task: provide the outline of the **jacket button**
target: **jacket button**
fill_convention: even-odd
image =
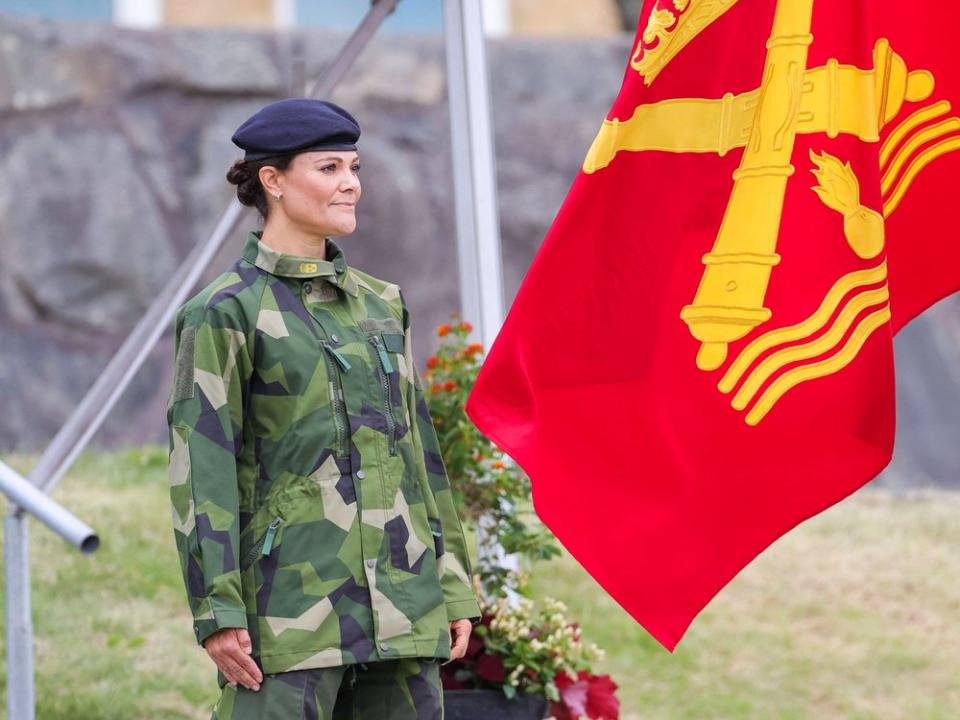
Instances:
[[[308,283],[304,284],[303,289],[304,293],[309,295],[312,291],[312,285]]]
[[[358,470],[356,474],[357,478],[361,479],[361,480],[365,478],[366,477],[366,473],[362,470]]]
[[[374,559],[368,559],[366,562],[367,567],[372,568],[374,568],[376,564],[376,560]]]
[[[331,340],[336,343],[339,342],[336,334],[331,334]]]
[[[389,644],[385,642],[381,642],[380,645],[380,649],[384,651],[390,650],[389,649]]]

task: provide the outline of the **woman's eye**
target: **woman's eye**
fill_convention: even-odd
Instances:
[[[354,173],[359,172],[359,171],[361,167],[358,163],[358,165],[355,165],[351,168]]]
[[[323,172],[328,172],[336,169],[336,165],[327,165],[329,166],[324,166],[321,168]]]

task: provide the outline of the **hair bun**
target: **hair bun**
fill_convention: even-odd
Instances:
[[[260,189],[260,185],[258,177],[253,174],[247,162],[241,159],[236,161],[229,169],[226,175],[227,181],[237,186],[237,198],[244,205],[253,207],[256,203],[257,196]]]
[[[289,153],[256,160],[248,160],[242,159],[235,161],[226,174],[227,182],[237,186],[236,192],[238,201],[245,206],[255,207],[265,221],[269,213],[269,208],[266,196],[259,177],[260,171],[263,167],[269,166],[281,171],[288,169],[297,153]]]

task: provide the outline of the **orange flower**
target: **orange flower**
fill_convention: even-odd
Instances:
[[[438,383],[434,383],[431,387],[431,392],[436,393],[442,390],[443,386],[442,385]]]
[[[465,348],[465,353],[467,356],[471,356],[474,354],[481,353],[483,350],[483,345],[480,343],[474,343]]]
[[[498,460],[493,463],[493,467],[497,469],[504,469],[506,466],[504,462],[500,460]]]
[[[466,321],[461,321],[458,326],[460,329],[465,331],[469,333],[473,330],[472,324]]]
[[[440,338],[446,335],[453,329],[449,324],[441,324],[437,329],[437,334]]]
[[[433,423],[435,426],[439,426],[443,423],[443,419],[439,417],[435,417],[434,419],[433,417]]]
[[[439,358],[436,356],[430,356],[426,362],[426,366],[431,369],[435,368],[439,363]]]
[[[447,380],[443,385],[443,389],[447,391],[454,391],[457,387],[457,383],[452,380]]]

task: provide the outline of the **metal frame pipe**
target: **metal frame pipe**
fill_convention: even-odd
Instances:
[[[62,538],[85,553],[93,553],[99,546],[99,539],[95,531],[66,509],[20,475],[5,463],[0,460],[0,490],[16,507],[10,510],[14,513],[25,511],[34,516]]]

